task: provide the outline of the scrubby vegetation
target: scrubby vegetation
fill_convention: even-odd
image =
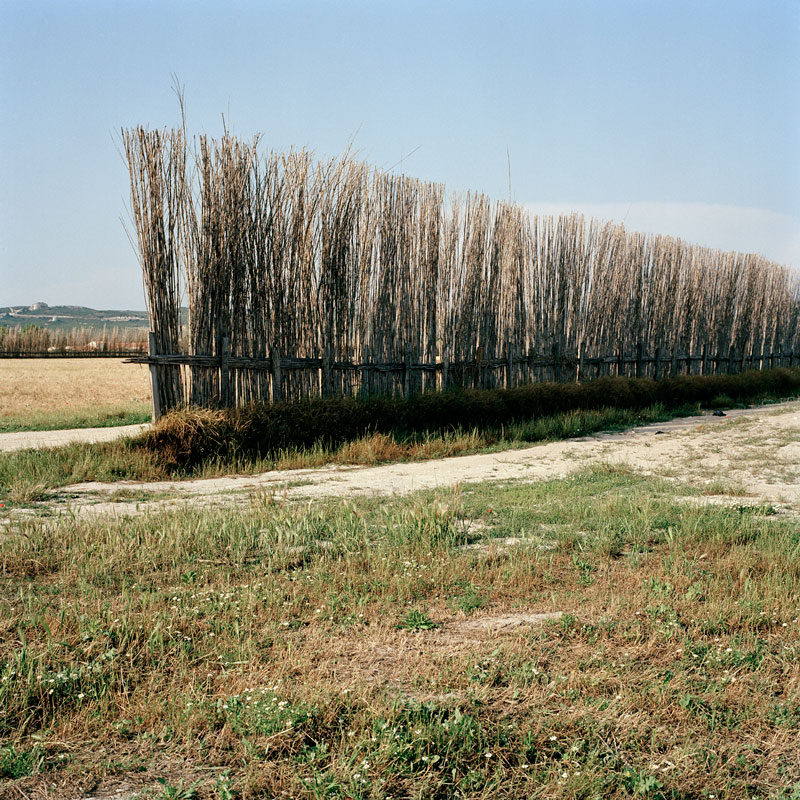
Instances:
[[[477,486],[394,501],[287,505],[260,497],[245,511],[203,509],[121,520],[68,518],[27,521],[0,539],[0,779],[14,796],[76,795],[102,782],[108,795],[123,785],[143,798],[354,798],[653,798],[679,800],[797,797],[800,787],[797,748],[800,726],[797,666],[800,649],[800,581],[797,520],[767,504],[703,505],[689,488],[601,467],[567,480],[521,486]],[[514,615],[559,612],[563,615],[502,630],[495,620]]]
[[[0,357],[62,356],[84,356],[95,357],[114,354],[141,353],[147,351],[147,341],[146,330],[134,328],[73,326],[54,329],[38,324],[29,323],[22,325],[0,325]]]

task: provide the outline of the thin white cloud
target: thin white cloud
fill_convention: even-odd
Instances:
[[[622,222],[631,230],[675,236],[687,241],[714,248],[761,254],[772,261],[795,268],[800,268],[800,219],[791,215],[762,209],[720,204],[698,203],[528,203],[524,206],[532,213],[542,215],[555,215],[576,212],[602,220]]]

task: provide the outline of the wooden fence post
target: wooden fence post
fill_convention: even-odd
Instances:
[[[472,380],[472,388],[477,388],[475,389],[483,388],[483,369],[482,365],[483,357],[483,345],[481,345],[477,348],[472,373],[473,371]]]
[[[586,346],[586,342],[584,340],[580,345],[580,349],[579,353],[577,370],[576,381],[580,382],[582,374],[584,370],[584,366]]]
[[[670,376],[673,377],[677,375],[678,371],[678,345],[676,342],[673,346],[672,350],[670,368]]]
[[[275,344],[270,348],[271,362],[271,368],[273,383],[273,395],[272,399],[273,403],[280,401],[283,397],[283,393],[281,369],[281,357],[279,349]]]
[[[158,367],[156,363],[150,363],[149,365],[152,399],[152,416],[153,422],[157,421],[160,417],[162,413],[159,382]],[[150,357],[157,355],[156,339],[154,331],[150,331],[148,336],[149,350]]]
[[[641,379],[643,371],[643,344],[641,341],[636,344],[636,377]]]
[[[728,374],[732,374],[734,370],[735,352],[735,347],[730,346],[728,356]]]
[[[324,348],[322,370],[322,397],[329,397],[332,393],[331,353],[330,346],[328,345]]]
[[[411,351],[408,347],[405,354],[404,373],[404,397],[408,398],[410,396],[411,378]]]
[[[442,357],[442,378],[441,391],[447,391],[448,386],[449,372],[449,357],[446,351],[445,351]]]
[[[654,355],[654,380],[660,380],[660,361],[661,349],[660,347],[656,347]]]
[[[220,362],[220,403],[223,408],[227,408],[231,405],[230,400],[229,370],[230,342],[229,337],[223,337],[221,341]]]
[[[511,341],[507,340],[506,348],[507,352],[507,358],[506,375],[505,388],[508,389],[512,388],[513,358]]]

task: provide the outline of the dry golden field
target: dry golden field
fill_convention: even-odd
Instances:
[[[65,358],[61,359],[0,359],[0,430],[40,429],[121,423],[144,419],[150,406],[149,371],[145,365],[124,364],[122,359],[92,358]]]

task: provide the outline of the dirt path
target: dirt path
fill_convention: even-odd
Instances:
[[[435,460],[370,467],[335,466],[179,482],[151,482],[87,483],[66,487],[43,506],[72,513],[126,515],[191,506],[215,506],[247,503],[255,496],[273,494],[297,500],[369,494],[392,495],[471,482],[516,480],[531,481],[563,477],[592,463],[626,464],[638,472],[711,486],[722,494],[748,495],[762,500],[793,505],[800,503],[800,401],[733,412],[726,417],[703,416],[678,419],[617,434],[607,434],[538,445],[529,448]]]
[[[111,441],[120,438],[134,436],[148,428],[149,423],[111,427],[42,431],[28,431],[8,433],[0,433],[0,451],[8,452],[26,449],[36,449],[56,447],[77,442],[94,443]]]

